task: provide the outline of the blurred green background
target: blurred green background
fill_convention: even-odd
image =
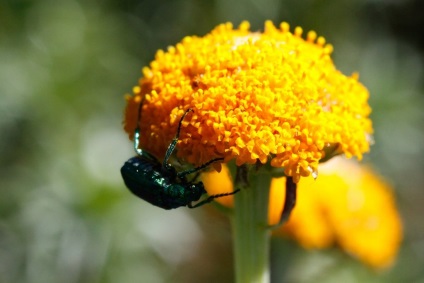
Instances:
[[[314,29],[335,46],[334,59],[337,67],[347,75],[359,70],[361,80],[370,90],[376,143],[363,162],[372,164],[395,188],[406,235],[396,264],[391,270],[375,272],[336,249],[321,251],[306,251],[283,239],[274,239],[272,250],[272,282],[424,282],[424,114],[423,77],[424,43],[424,1],[342,0],[322,1],[234,0],[101,1],[53,0],[0,0],[0,282],[149,282],[233,282],[231,236],[229,222],[210,205],[194,210],[183,208],[172,211],[163,211],[132,196],[122,182],[119,170],[124,161],[133,155],[132,145],[121,127],[124,105],[123,94],[129,93],[141,75],[140,70],[152,60],[156,50],[177,43],[186,35],[203,35],[222,22],[230,21],[237,25],[243,20],[249,20],[253,30],[263,29],[264,20],[287,21],[293,26],[300,25],[306,30]]]

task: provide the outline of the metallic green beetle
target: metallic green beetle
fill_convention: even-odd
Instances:
[[[150,153],[145,150],[139,148],[140,132],[139,120],[134,135],[134,148],[137,154],[136,156],[129,159],[121,168],[121,174],[126,185],[131,192],[142,199],[156,206],[166,209],[172,209],[184,206],[191,208],[196,208],[212,201],[213,199],[234,194],[240,190],[237,190],[232,192],[213,195],[201,201],[193,206],[193,202],[199,201],[202,195],[206,193],[202,182],[188,181],[186,177],[187,175],[195,173],[199,174],[201,170],[209,166],[211,163],[223,160],[223,158],[216,158],[198,167],[184,171],[178,172],[168,161],[175,148],[179,138],[182,122],[187,114],[194,110],[188,109],[180,119],[176,135],[168,147],[162,164]],[[139,107],[139,115],[140,117],[143,100]]]

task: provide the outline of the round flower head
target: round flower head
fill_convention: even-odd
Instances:
[[[316,171],[319,161],[341,153],[349,157],[355,156],[360,159],[363,153],[368,151],[372,126],[368,117],[371,111],[367,101],[369,94],[365,87],[359,83],[357,75],[346,76],[336,69],[330,57],[332,46],[325,43],[325,39],[317,36],[315,32],[309,32],[304,40],[301,36],[302,29],[297,27],[292,34],[287,23],[282,23],[278,29],[270,22],[266,22],[263,33],[249,31],[249,23],[244,22],[235,30],[229,23],[218,26],[204,37],[186,37],[177,45],[156,53],[155,60],[142,70],[143,75],[132,96],[128,96],[124,127],[131,139],[139,121],[142,147],[158,157],[162,157],[175,134],[179,119],[187,108],[195,110],[183,120],[177,156],[194,165],[203,164],[215,158],[224,158],[225,163],[234,159],[237,165],[269,162],[273,167],[284,167],[286,176],[293,176],[295,183],[302,176],[307,176]],[[139,117],[138,106],[144,103]]]

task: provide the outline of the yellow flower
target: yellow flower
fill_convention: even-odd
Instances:
[[[389,266],[394,260],[398,251],[402,238],[402,226],[400,217],[397,211],[393,194],[389,186],[378,177],[368,167],[361,167],[357,164],[341,158],[332,158],[334,159],[320,166],[320,175],[316,180],[310,179],[303,179],[298,183],[297,203],[287,223],[275,232],[278,235],[287,235],[294,239],[305,248],[325,248],[335,244],[339,245],[343,250],[364,262],[374,267],[380,268]],[[271,185],[269,209],[269,224],[278,223],[280,217],[285,196],[285,177],[273,179]],[[224,192],[219,183],[229,176],[215,172],[204,173],[202,178],[209,194]],[[232,195],[225,200],[227,205],[231,205]],[[226,187],[225,192],[232,191],[230,187]],[[215,200],[221,203],[221,198]]]
[[[365,87],[359,82],[357,74],[347,77],[336,69],[330,56],[333,48],[313,31],[309,32],[304,40],[301,36],[303,30],[297,26],[292,34],[287,23],[283,23],[277,28],[268,20],[263,33],[250,31],[249,22],[244,22],[236,29],[229,23],[220,25],[203,37],[189,36],[165,51],[159,50],[150,65],[142,69],[143,76],[127,100],[124,128],[132,140],[138,119],[138,105],[143,101],[140,124],[141,130],[141,147],[159,157],[163,157],[169,143],[174,136],[179,119],[185,110],[191,108],[195,111],[184,120],[178,147],[178,156],[193,165],[203,164],[215,158],[223,157],[225,162],[235,159],[237,165],[269,162],[273,167],[284,167],[286,176],[293,176],[295,183],[303,176],[307,176],[316,171],[319,160],[342,152],[348,157],[357,156],[360,160],[363,153],[369,151],[369,144],[372,127],[368,117],[371,111],[367,102],[369,94]]]

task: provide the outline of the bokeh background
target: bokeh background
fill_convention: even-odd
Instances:
[[[230,21],[237,25],[243,20],[250,20],[253,31],[262,29],[265,20],[288,21],[292,27],[299,25],[306,30],[314,29],[336,47],[333,57],[337,67],[347,75],[359,70],[361,81],[370,89],[375,131],[375,144],[364,162],[372,165],[394,187],[405,230],[405,238],[396,264],[389,270],[376,272],[335,248],[322,251],[306,251],[286,239],[274,238],[272,249],[272,282],[424,282],[424,97],[423,93],[424,33],[424,2],[420,0],[337,0],[325,1],[303,0],[284,1],[274,0],[187,0],[102,1],[64,0],[0,0],[0,282],[123,282],[233,282],[231,238],[229,222],[211,205],[194,210],[183,208],[172,211],[163,211],[132,196],[124,187],[119,170],[124,161],[133,155],[132,144],[121,128],[125,92],[129,94],[141,75],[140,70],[153,59],[155,51],[176,43],[186,35],[204,35],[219,23]]]

